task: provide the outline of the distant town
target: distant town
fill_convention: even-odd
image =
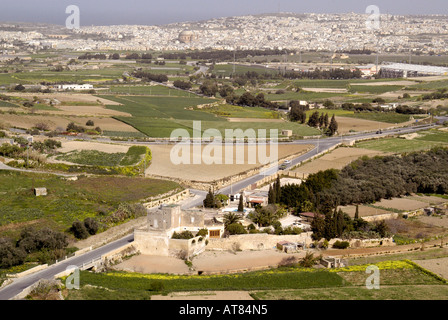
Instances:
[[[366,29],[366,14],[349,13],[343,14],[305,14],[280,13],[274,14],[253,15],[221,18],[197,22],[176,23],[162,26],[126,25],[102,26],[82,26],[78,29],[69,30],[62,26],[48,25],[33,26],[17,23],[0,23],[0,49],[3,54],[14,53],[22,48],[32,51],[43,49],[65,49],[81,51],[96,50],[194,50],[214,49],[221,50],[285,49],[303,51],[348,51],[353,50],[424,54],[442,54],[448,51],[448,37],[447,16],[441,15],[417,16],[409,16],[382,14],[380,29],[375,31]]]

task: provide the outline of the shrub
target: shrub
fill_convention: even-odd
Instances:
[[[238,223],[235,223],[228,225],[226,229],[229,233],[231,235],[242,234],[246,234],[247,232],[242,224]]]
[[[157,291],[159,292],[164,290],[164,286],[163,282],[159,280],[154,280],[156,281],[152,281],[150,285],[150,291]]]
[[[17,247],[22,248],[25,252],[30,253],[39,251],[44,250],[52,250],[50,251],[60,250],[64,249],[68,244],[68,239],[66,235],[60,232],[51,229],[46,227],[40,230],[36,230],[33,228],[27,228],[23,230],[17,243]]]
[[[27,255],[25,251],[21,248],[17,248],[12,241],[4,238],[0,238],[0,268],[10,268],[10,267],[22,264],[25,260]]]
[[[174,232],[172,236],[172,239],[189,239],[194,238],[194,235],[189,231],[187,230],[180,233]]]
[[[74,235],[77,239],[84,239],[88,238],[89,234],[89,233],[84,223],[78,220],[77,220],[75,221],[74,221],[70,230]]]
[[[202,229],[200,229],[196,235],[196,236],[205,237],[208,235],[208,229],[204,228]]]
[[[333,244],[333,248],[340,249],[345,249],[349,247],[350,245],[348,241],[340,241],[338,240]]]
[[[93,120],[89,120],[86,122],[86,126],[94,126],[94,121]]]
[[[95,235],[97,232],[99,228],[98,222],[95,220],[89,217],[83,221],[83,222],[86,229],[90,235]]]

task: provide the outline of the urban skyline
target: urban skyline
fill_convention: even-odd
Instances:
[[[414,0],[408,1],[398,1],[390,2],[382,0],[378,0],[373,3],[367,0],[356,1],[352,0],[343,1],[319,0],[308,3],[304,3],[291,0],[248,0],[242,1],[230,0],[221,5],[217,0],[213,1],[191,0],[187,1],[171,0],[160,2],[137,0],[126,2],[110,1],[99,0],[94,2],[83,0],[76,1],[66,0],[56,2],[52,1],[42,1],[38,3],[30,0],[25,0],[19,3],[3,3],[0,15],[0,22],[16,22],[47,23],[63,25],[67,16],[65,9],[70,5],[77,5],[81,11],[81,22],[82,26],[97,25],[159,25],[191,21],[198,21],[231,16],[251,15],[282,12],[303,13],[364,13],[368,5],[377,5],[380,9],[381,13],[401,15],[427,15],[436,14],[441,15],[448,14],[448,8],[442,0],[434,0],[423,2]]]

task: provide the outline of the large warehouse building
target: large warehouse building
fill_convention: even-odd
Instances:
[[[398,63],[393,63],[391,64],[381,65],[380,72],[381,77],[386,78],[401,78],[414,77],[435,76],[439,76],[448,75],[448,68],[444,67],[431,66],[410,64]]]

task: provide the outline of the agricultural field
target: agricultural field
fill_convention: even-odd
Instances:
[[[223,152],[219,158],[214,155],[210,155],[206,149],[208,145],[204,143],[201,148],[199,155],[193,147],[189,147],[190,151],[190,164],[174,164],[171,159],[171,153],[174,146],[168,145],[150,145],[153,157],[151,165],[146,171],[146,174],[151,175],[174,178],[193,181],[203,181],[208,182],[225,178],[259,167],[263,165],[258,157],[254,164],[249,163],[248,158],[249,147],[247,145],[243,146],[233,146],[233,164],[225,164],[225,156],[224,147],[220,148]],[[281,159],[291,155],[303,153],[310,149],[310,146],[302,145],[284,145],[280,144],[278,147],[278,158]],[[193,157],[203,155],[202,164],[193,164]],[[214,164],[206,165],[206,161],[212,161],[215,157],[220,160],[223,164]],[[269,156],[271,150],[268,144],[266,147],[266,155]],[[237,156],[243,160],[245,164],[237,164]],[[255,146],[256,153],[260,152],[259,147]]]
[[[130,166],[138,164],[143,158],[146,153],[146,147],[142,146],[132,146],[126,151],[128,152],[118,153],[103,152],[95,149],[93,150],[75,150],[56,156],[55,159],[62,161],[75,164],[98,166]]]
[[[309,268],[285,267],[270,270],[227,275],[192,275],[144,274],[120,272],[96,273],[81,271],[83,282],[81,290],[72,290],[68,293],[67,300],[90,300],[118,298],[139,300],[144,299],[150,299],[152,295],[166,294],[176,292],[188,292],[229,291],[248,292],[254,299],[285,300],[295,299],[308,300],[322,299],[329,300],[336,299],[341,300],[400,299],[444,299],[448,292],[448,287],[445,281],[413,263],[403,259],[403,261],[389,261],[374,263],[381,271],[381,290],[367,290],[366,285],[366,265],[348,267],[329,270],[321,270]]]
[[[87,217],[94,217],[99,219],[108,215],[116,209],[120,203],[126,202],[131,203],[181,188],[178,184],[173,182],[153,179],[102,176],[98,177],[86,177],[80,176],[77,181],[70,181],[65,178],[48,174],[2,171],[0,173],[0,195],[0,235],[15,238],[25,226],[33,226],[37,228],[47,226],[59,231],[66,231],[76,219],[82,220]],[[48,191],[48,196],[36,197],[32,188],[45,187]]]
[[[446,146],[448,143],[448,132],[435,129],[433,130],[419,132],[415,137],[405,138],[386,138],[360,142],[356,144],[356,147],[385,152],[400,153],[427,150],[437,146]]]
[[[319,171],[330,169],[341,169],[352,162],[360,158],[365,156],[372,157],[379,155],[384,155],[384,153],[372,150],[358,148],[340,147],[323,156],[306,163],[294,169],[293,172],[297,172],[303,175],[307,175],[316,173]]]
[[[194,94],[173,88],[169,88],[164,86],[148,86],[128,85],[122,86],[111,86],[109,89],[109,93],[114,94],[119,94],[142,95],[157,96],[190,97],[194,97]]]

